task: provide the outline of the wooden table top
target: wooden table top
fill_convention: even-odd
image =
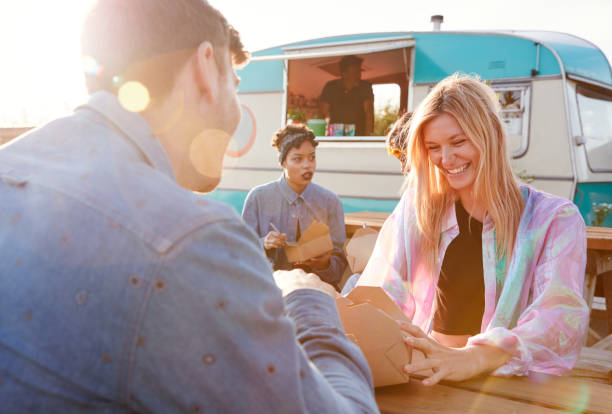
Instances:
[[[382,227],[382,225],[391,213],[387,212],[376,212],[362,211],[364,212],[346,213],[345,216],[345,224],[356,225],[361,225],[365,223],[367,226],[376,227]]]
[[[587,226],[587,248],[597,250],[603,250],[612,251],[612,227],[599,227]]]
[[[579,359],[572,370],[566,375],[578,379],[583,379],[589,381],[612,385],[612,352],[604,348],[590,347],[582,347]]]
[[[499,413],[512,412],[543,413],[563,411],[576,412],[609,413],[612,406],[612,386],[573,378],[542,375],[528,377],[501,378],[492,376],[457,383],[447,382],[430,387],[423,386],[415,376],[409,383],[376,389],[376,399],[382,413],[442,413],[473,412]]]

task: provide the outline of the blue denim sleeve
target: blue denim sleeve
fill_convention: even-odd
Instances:
[[[142,314],[134,324],[133,340],[127,346],[129,367],[126,384],[130,408],[140,411],[169,413],[176,412],[377,412],[368,365],[358,348],[344,336],[333,299],[317,291],[294,292],[287,300],[287,308],[272,278],[270,266],[258,246],[256,237],[237,217],[232,220],[220,220],[196,231],[165,254],[142,288],[148,290],[141,308]]]
[[[245,223],[258,235],[258,242],[261,249],[264,249],[264,240],[267,233],[262,236],[259,227],[258,205],[258,200],[252,191],[247,194],[244,204],[242,212],[242,218]]]

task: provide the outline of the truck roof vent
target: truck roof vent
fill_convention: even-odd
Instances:
[[[441,29],[441,24],[442,24],[444,20],[443,15],[432,15],[430,21],[432,24],[433,22],[433,30],[436,31],[440,31]]]

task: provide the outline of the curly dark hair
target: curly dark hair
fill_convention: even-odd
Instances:
[[[412,112],[405,112],[392,126],[386,137],[386,144],[388,153],[398,158],[401,164],[401,169],[403,174],[407,174],[409,167],[407,164],[406,143],[406,138],[407,140],[410,125],[410,121],[412,117]]]
[[[293,148],[299,148],[305,141],[309,141],[316,148],[318,143],[312,130],[304,125],[287,125],[276,132],[272,140],[271,145],[279,151],[279,161],[280,163],[284,162],[288,152]]]

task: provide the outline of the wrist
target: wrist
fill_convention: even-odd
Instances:
[[[480,373],[489,373],[494,371],[505,364],[510,359],[511,355],[502,349],[496,346],[479,344],[480,345],[472,345],[467,348],[475,355],[476,366],[477,365]]]

